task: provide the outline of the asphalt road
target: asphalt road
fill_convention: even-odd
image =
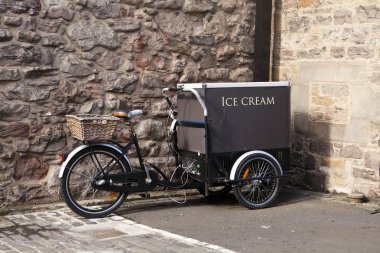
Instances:
[[[202,241],[218,245],[225,248],[240,252],[353,252],[380,253],[380,213],[372,214],[370,213],[380,206],[353,205],[335,196],[317,194],[305,191],[293,190],[283,190],[278,199],[271,208],[256,210],[248,210],[237,203],[232,194],[223,200],[208,200],[201,196],[188,196],[187,202],[182,205],[177,204],[168,199],[151,199],[135,201],[124,204],[116,213],[126,218],[136,222]]]

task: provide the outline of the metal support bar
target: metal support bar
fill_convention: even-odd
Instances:
[[[278,178],[282,178],[290,176],[289,174],[286,174],[277,176],[259,177],[250,177],[243,179],[227,180],[228,179],[218,180],[218,183],[232,184],[236,184],[247,181],[259,180],[274,179]]]
[[[180,126],[196,128],[205,128],[206,123],[205,122],[193,121],[182,120],[178,120],[177,123]]]

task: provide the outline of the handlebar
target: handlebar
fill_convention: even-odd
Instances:
[[[196,90],[192,88],[163,88],[162,91],[163,95],[171,108],[172,108],[172,104],[170,101],[169,96],[165,93],[169,91],[172,92],[176,92],[181,91],[188,92],[192,92],[195,96],[203,109],[205,118],[208,114],[207,108],[204,101]]]
[[[163,88],[162,91],[162,93],[164,97],[168,97],[169,96],[165,93],[169,91],[170,92],[177,92],[181,90],[182,89],[174,88]]]

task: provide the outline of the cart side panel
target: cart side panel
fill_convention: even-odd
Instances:
[[[205,133],[205,129],[201,128],[196,128],[181,126],[177,126],[177,132],[178,142],[177,144],[179,149],[193,152],[205,154],[205,143],[204,139]],[[183,120],[200,122],[204,122],[203,110],[201,106],[195,96],[191,93],[187,92],[188,93],[182,93],[178,95],[177,105],[178,115],[178,120]],[[200,88],[198,91],[203,98],[203,93]]]
[[[280,86],[278,87],[256,87],[207,89],[207,95],[206,102],[209,114],[208,119],[210,138],[210,148],[211,153],[220,153],[245,151],[257,149],[277,149],[290,147],[290,86]]]

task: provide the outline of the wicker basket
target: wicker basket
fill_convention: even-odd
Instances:
[[[112,139],[113,132],[119,120],[118,118],[112,116],[102,115],[96,115],[84,114],[82,115],[66,115],[67,120],[67,124],[71,132],[71,136],[76,139],[84,141],[99,140],[108,140]]]

